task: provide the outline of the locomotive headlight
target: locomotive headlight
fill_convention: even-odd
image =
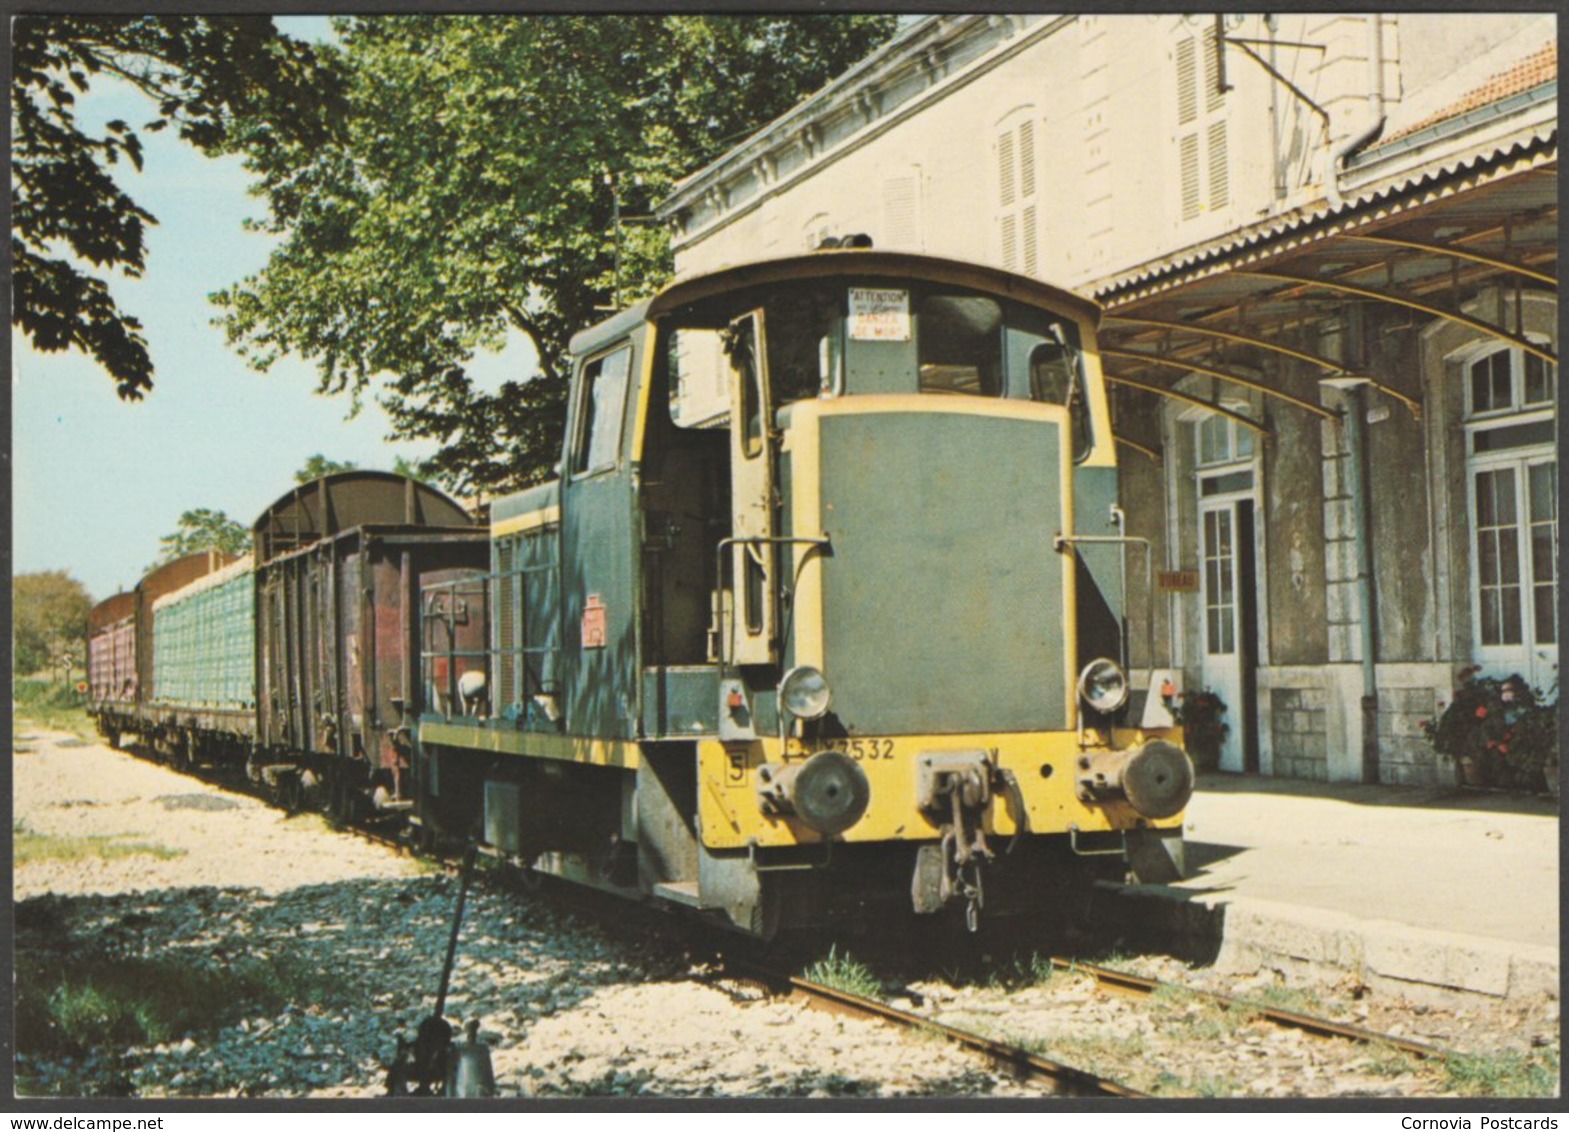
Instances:
[[[1129,694],[1129,685],[1126,675],[1118,664],[1110,659],[1102,658],[1093,661],[1084,668],[1079,678],[1078,689],[1079,696],[1092,710],[1105,714],[1113,713],[1126,702]]]
[[[831,690],[825,677],[819,669],[808,665],[800,665],[785,674],[778,688],[779,701],[786,711],[796,718],[810,720],[821,718],[827,712],[831,702]]]

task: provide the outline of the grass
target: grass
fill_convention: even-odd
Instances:
[[[187,850],[165,846],[156,843],[111,836],[63,836],[39,833],[31,830],[23,823],[13,821],[13,858],[15,867],[50,861],[69,862],[93,859],[112,860],[139,855],[167,859],[184,856]]]
[[[1323,1015],[1327,1009],[1320,995],[1313,990],[1273,984],[1249,996],[1249,1001],[1262,1007],[1312,1015]]]
[[[16,1040],[18,1053],[35,1057],[78,1056],[92,1050],[110,1050],[169,1042],[232,1024],[253,1013],[276,1011],[286,1004],[320,1000],[330,989],[326,975],[289,958],[244,959],[224,969],[194,966],[189,961],[168,957],[103,956],[62,958],[57,954],[18,951],[17,962]]]
[[[1055,970],[1049,957],[1032,952],[1028,957],[1016,955],[992,976],[991,983],[994,987],[1019,988],[1043,986],[1053,978]]]
[[[881,998],[884,993],[883,984],[866,965],[854,959],[847,953],[841,955],[833,944],[827,957],[812,964],[803,971],[803,978],[843,992],[869,998]]]
[[[1365,1067],[1367,1072],[1375,1076],[1386,1077],[1396,1077],[1413,1075],[1419,1072],[1420,1064],[1415,1057],[1385,1043],[1375,1041],[1370,1048],[1371,1055]]]
[[[13,682],[13,694],[15,709],[13,723],[13,741],[16,737],[19,723],[24,720],[40,728],[72,732],[84,738],[93,738],[97,732],[86,712],[84,697],[75,690],[74,684],[34,679],[23,679]]]
[[[1462,1096],[1517,1097],[1549,1097],[1558,1095],[1560,1059],[1556,1046],[1520,1053],[1506,1053],[1483,1055],[1455,1055],[1445,1059],[1446,1086]]]
[[[1092,1072],[1115,1076],[1126,1071],[1129,1065],[1147,1062],[1146,1038],[1141,1034],[1088,1034],[1083,1035],[1058,1039],[1050,1044],[1051,1056],[1072,1065],[1080,1066]]]
[[[1244,1002],[1227,1006],[1181,987],[1162,986],[1152,994],[1152,1003],[1169,1015],[1165,1025],[1194,1043],[1216,1042],[1234,1035],[1237,1030],[1254,1022],[1258,1016],[1256,1010]]]

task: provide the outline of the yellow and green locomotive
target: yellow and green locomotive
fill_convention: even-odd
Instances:
[[[430,837],[481,835],[498,852],[547,872],[635,896],[691,906],[760,936],[886,904],[923,913],[954,906],[969,917],[1051,900],[1061,884],[1110,864],[1149,881],[1171,880],[1181,869],[1181,818],[1194,775],[1169,716],[1146,710],[1147,688],[1130,696],[1123,610],[1130,543],[1118,526],[1115,450],[1096,349],[1094,304],[1020,275],[935,258],[843,247],[686,278],[576,337],[567,435],[558,479],[493,503],[490,572],[427,575],[422,588],[424,707],[416,735],[416,819]]]

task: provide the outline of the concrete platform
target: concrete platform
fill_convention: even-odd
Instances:
[[[1401,787],[1319,783],[1244,775],[1203,775],[1186,817],[1188,879],[1170,887],[1138,886],[1116,890],[1110,914],[1146,943],[1164,936],[1180,943],[1180,951],[1236,971],[1269,967],[1321,976],[1353,976],[1421,998],[1423,992],[1466,992],[1510,998],[1559,995],[1560,821],[1556,799]]]

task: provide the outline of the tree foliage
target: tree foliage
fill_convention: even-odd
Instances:
[[[65,658],[80,663],[92,600],[84,586],[65,570],[20,574],[13,579],[13,668],[17,674],[31,674]]]
[[[119,308],[104,275],[116,271],[137,278],[146,264],[146,228],[157,220],[118,186],[112,171],[122,160],[141,170],[144,152],[138,130],[153,132],[175,125],[180,137],[210,155],[226,150],[235,116],[265,117],[274,133],[306,145],[320,142],[341,105],[334,76],[322,69],[314,49],[279,34],[270,18],[197,16],[135,17],[44,15],[15,18],[12,84],[12,243],[15,287],[12,320],[41,352],[78,348],[96,360],[115,381],[121,398],[137,399],[152,387],[154,367],[140,321]],[[140,127],[112,119],[99,136],[83,128],[76,115],[76,98],[105,77],[125,81],[148,98],[153,117]]]
[[[226,515],[223,511],[204,508],[196,508],[182,513],[178,519],[176,531],[160,538],[160,554],[155,566],[171,562],[187,555],[205,551],[213,551],[238,555],[248,553],[251,548],[251,533],[249,529]]]
[[[338,461],[327,458],[322,454],[318,453],[311,456],[302,467],[294,475],[295,483],[304,485],[327,475],[356,470],[358,465],[351,461]]]
[[[263,271],[216,296],[230,341],[261,370],[288,353],[314,361],[323,392],[380,393],[400,438],[431,437],[444,445],[427,469],[453,489],[514,487],[543,477],[559,455],[568,338],[603,316],[616,288],[613,209],[621,208],[621,302],[649,293],[668,275],[668,236],[646,216],[674,183],[856,62],[894,29],[893,17],[520,16],[411,16],[354,18],[337,23],[350,113],[343,135],[322,146],[284,138],[261,116],[235,132],[268,206],[263,228],[283,238]],[[538,354],[538,373],[520,374],[493,394],[477,389],[468,368],[477,350],[500,347],[511,331],[525,336]]]

